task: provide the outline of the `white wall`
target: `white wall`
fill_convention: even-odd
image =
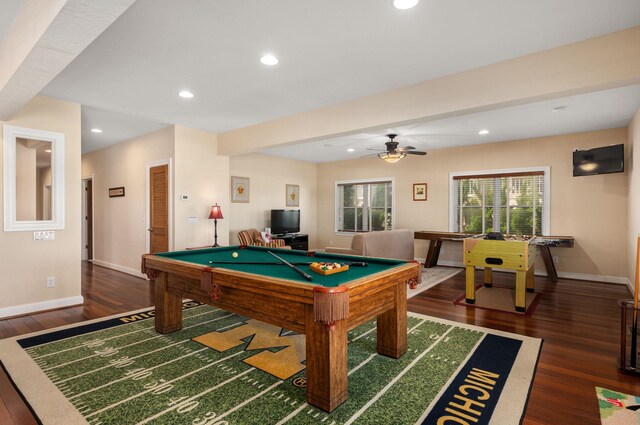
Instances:
[[[232,217],[229,204],[229,157],[217,156],[217,138],[215,134],[179,126],[175,126],[175,168],[174,179],[175,183],[174,200],[174,246],[175,250],[181,250],[188,247],[211,246],[214,241],[214,222],[208,218],[212,205],[216,203],[221,206],[224,219],[217,221],[218,245],[229,245],[229,224]],[[195,217],[196,223],[189,223],[190,217]],[[188,200],[181,200],[182,195],[188,196]]]
[[[82,174],[84,178],[93,176],[93,201],[94,227],[93,242],[95,263],[128,273],[141,276],[140,269],[141,255],[147,252],[147,165],[154,162],[173,159],[174,153],[174,127],[169,127],[82,156]],[[109,198],[108,188],[125,186],[125,196]],[[73,186],[79,189],[80,178]]]
[[[81,209],[79,184],[80,178],[80,148],[81,130],[80,105],[37,95],[9,121],[2,123],[10,125],[63,133],[65,137],[65,229],[55,230],[55,241],[33,241],[33,234],[29,231],[0,232],[0,317],[4,317],[74,304],[82,303],[80,273],[80,215]],[[56,277],[56,285],[52,288],[46,288],[46,277]]]
[[[316,248],[317,196],[317,164],[280,158],[259,154],[250,154],[231,157],[230,162],[230,176],[250,177],[250,203],[230,203],[230,243],[238,244],[237,231],[253,228],[260,230],[270,226],[270,209],[301,209],[301,233],[309,234],[309,249]],[[286,207],[286,199],[285,194],[286,184],[300,185],[300,198],[299,207]]]
[[[629,156],[627,154],[625,166],[629,177],[629,184],[628,191],[629,195],[628,210],[628,229],[626,239],[628,244],[627,249],[629,260],[627,274],[635,292],[636,259],[637,251],[637,239],[640,235],[640,170],[635,170],[635,165],[640,163],[640,108],[636,113],[630,124],[628,131]]]

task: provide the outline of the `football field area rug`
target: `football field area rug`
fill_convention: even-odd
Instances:
[[[348,399],[330,414],[307,404],[305,397],[305,340],[303,335],[199,303],[184,302],[183,329],[166,335],[154,331],[154,310],[144,310],[0,341],[0,361],[18,390],[43,424],[262,424],[437,424],[519,424],[522,420],[541,347],[542,340],[410,313],[408,317],[408,350],[399,360],[377,355],[375,321],[367,322],[348,333]]]

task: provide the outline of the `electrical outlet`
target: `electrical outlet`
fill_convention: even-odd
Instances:
[[[47,277],[46,281],[46,285],[48,288],[52,288],[55,287],[55,277]]]
[[[551,257],[553,258],[553,262],[556,264],[558,264],[559,260],[559,258],[560,257],[556,256]]]

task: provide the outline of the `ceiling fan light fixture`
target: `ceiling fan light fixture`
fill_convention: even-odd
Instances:
[[[379,153],[377,156],[381,159],[389,163],[394,163],[400,160],[406,156],[406,152],[382,152],[384,153]]]

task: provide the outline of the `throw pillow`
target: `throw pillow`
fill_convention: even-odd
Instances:
[[[264,241],[264,242],[268,243],[272,241],[271,235],[269,233],[265,232],[260,232],[261,236]]]

